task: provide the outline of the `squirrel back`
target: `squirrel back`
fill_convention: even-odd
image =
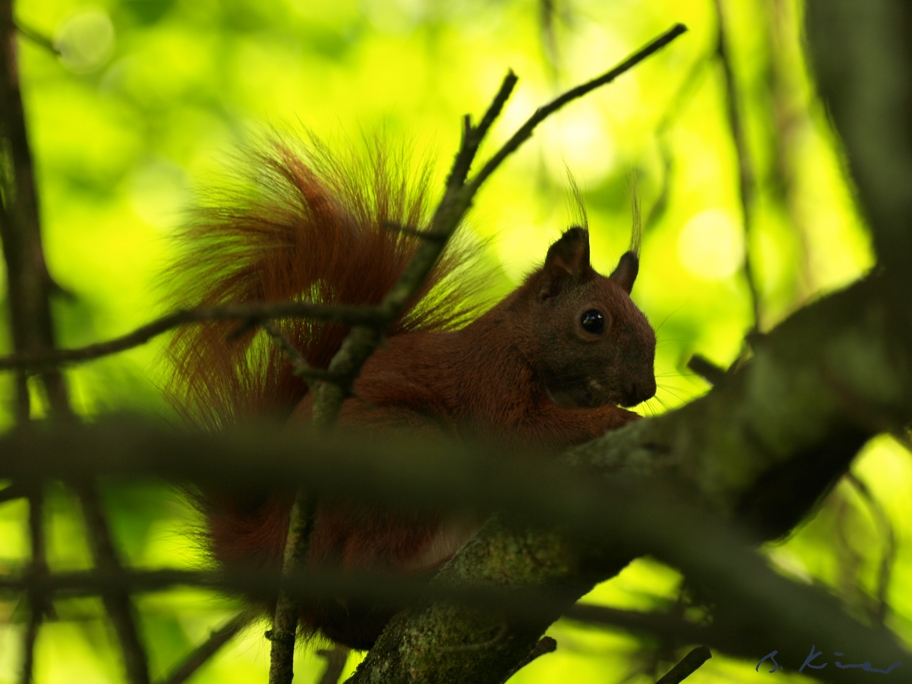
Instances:
[[[639,418],[625,409],[654,395],[654,331],[629,296],[640,264],[635,250],[625,254],[610,277],[598,274],[590,265],[588,229],[572,226],[549,249],[543,265],[493,308],[477,318],[469,302],[483,283],[467,271],[472,255],[453,249],[439,263],[407,312],[387,330],[387,342],[368,359],[338,419],[347,428],[420,431],[556,452]],[[201,212],[183,235],[189,248],[175,269],[181,305],[189,306],[295,300],[353,304],[377,304],[397,280],[417,246],[413,231],[426,225],[427,173],[412,187],[401,160],[376,145],[365,165],[340,160],[314,141],[302,156],[281,142],[257,154],[253,187]],[[209,430],[265,414],[300,423],[310,418],[311,396],[277,346],[250,331],[231,341],[235,323],[216,323],[186,328],[176,335],[171,350],[175,367],[170,388],[174,402],[187,417]],[[460,549],[477,529],[478,521],[390,513],[350,503],[318,501],[307,563],[337,569],[390,571],[425,578]],[[279,482],[272,492],[201,492],[197,502],[206,520],[208,545],[214,559],[224,567],[280,568],[293,492]],[[325,601],[305,604],[300,615],[304,629],[360,649],[370,647],[392,613],[372,607]],[[312,367],[325,368],[345,337],[344,326],[297,320],[281,322],[280,328]]]

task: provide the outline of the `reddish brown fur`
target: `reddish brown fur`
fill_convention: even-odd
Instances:
[[[369,359],[354,387],[360,400],[345,401],[339,423],[362,429],[435,431],[557,451],[621,426],[638,416],[615,405],[637,403],[655,393],[652,365],[655,341],[652,329],[628,297],[636,272],[636,257],[629,253],[609,279],[596,273],[589,264],[588,232],[574,227],[551,247],[544,265],[498,305],[463,328],[455,329],[467,317],[466,288],[442,287],[467,260],[459,254],[441,262],[409,312],[388,331],[388,343]],[[279,143],[271,153],[257,155],[267,178],[259,183],[263,196],[232,203],[240,208],[208,210],[186,233],[193,250],[179,268],[191,274],[196,283],[189,304],[271,301],[299,298],[340,303],[377,303],[395,282],[414,249],[414,240],[384,225],[424,226],[425,174],[412,196],[400,169],[377,147],[367,170],[339,164],[317,143],[304,160]],[[230,323],[185,329],[174,341],[174,395],[187,414],[212,429],[248,416],[292,414],[292,421],[308,420],[312,400],[277,348],[254,341],[252,333],[234,343],[225,342]],[[421,574],[446,560],[464,542],[465,530],[448,522],[393,514],[362,507],[323,503],[318,509],[309,563],[346,569],[372,569]],[[201,498],[213,556],[221,564],[279,567],[292,495],[288,491],[256,493],[209,493]],[[325,603],[306,606],[301,617],[306,627],[358,648],[369,647],[390,615],[368,608]],[[284,321],[281,327],[313,366],[325,368],[346,334],[344,327]],[[605,314],[605,333],[593,334],[581,328],[580,315],[595,309]],[[424,563],[436,539],[446,550]],[[467,278],[452,285],[478,284]]]

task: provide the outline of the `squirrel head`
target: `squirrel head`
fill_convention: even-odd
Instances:
[[[550,247],[543,267],[532,274],[521,289],[520,306],[515,312],[520,315],[523,334],[519,345],[552,400],[563,406],[592,407],[609,404],[633,406],[652,397],[656,390],[654,371],[655,335],[645,316],[629,298],[638,270],[639,257],[632,250],[625,253],[609,277],[601,276],[591,267],[588,230],[572,226]]]

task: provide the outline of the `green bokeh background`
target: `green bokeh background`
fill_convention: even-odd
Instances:
[[[376,133],[434,160],[441,181],[458,143],[461,115],[482,113],[509,67],[520,83],[482,154],[491,152],[537,107],[572,85],[596,76],[678,20],[691,31],[628,75],[550,118],[479,194],[465,233],[489,241],[492,299],[515,287],[574,217],[567,168],[576,176],[588,209],[595,267],[610,272],[630,238],[630,176],[635,176],[645,219],[642,266],[633,297],[658,329],[658,395],[642,409],[647,416],[684,403],[708,389],[685,368],[693,352],[726,366],[737,358],[753,320],[741,263],[747,249],[755,264],[762,305],[761,329],[768,329],[801,305],[859,277],[873,264],[869,240],[851,196],[839,149],[814,90],[800,45],[801,4],[790,0],[728,0],[728,41],[758,189],[750,238],[745,245],[736,156],[725,108],[725,81],[716,53],[717,23],[713,0],[557,0],[547,22],[535,0],[333,0],[111,0],[86,4],[78,0],[19,0],[15,16],[24,28],[57,41],[62,57],[30,40],[20,40],[22,85],[36,166],[47,258],[52,275],[70,295],[54,302],[61,346],[80,346],[126,332],[163,312],[160,273],[173,257],[172,234],[195,194],[223,177],[239,142],[268,128],[290,133],[311,130],[335,147],[351,146]],[[874,506],[847,482],[839,485],[813,521],[767,552],[775,566],[794,578],[827,586],[863,618],[874,609],[889,522],[897,549],[886,591],[888,624],[912,642],[912,559],[908,549],[912,463],[900,446],[883,437],[871,443],[852,469],[879,502]],[[142,567],[198,567],[204,560],[192,540],[194,513],[163,484],[115,482],[104,489],[118,540],[129,563]],[[98,600],[58,601],[56,618],[43,626],[38,645],[37,682],[119,682],[120,662]],[[654,682],[649,645],[622,634],[559,623],[552,628],[560,649],[523,670],[514,681]],[[75,406],[85,416],[121,409],[168,413],[160,392],[162,339],[137,349],[67,371]],[[209,593],[188,590],[140,596],[138,602],[155,678],[162,676],[238,606]],[[643,559],[587,599],[632,609],[658,607],[675,599],[679,576],[668,568]],[[49,561],[53,571],[91,566],[76,504],[64,487],[49,487]],[[196,682],[266,682],[268,646],[255,626],[199,672]],[[24,502],[0,504],[0,572],[17,572],[28,560]],[[25,614],[22,606],[0,597],[0,682],[16,682]],[[688,682],[736,682],[758,676],[752,664],[715,657]],[[314,681],[323,665],[312,647],[303,648],[296,681]],[[2,377],[1,425],[10,426],[11,378]],[[0,345],[10,351],[5,328]]]

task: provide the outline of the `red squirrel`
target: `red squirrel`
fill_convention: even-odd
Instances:
[[[341,410],[339,424],[364,429],[435,430],[457,438],[470,433],[495,442],[558,452],[639,418],[621,406],[633,406],[655,395],[655,332],[629,296],[638,272],[638,254],[627,251],[609,277],[601,276],[590,266],[588,230],[571,226],[549,249],[542,266],[493,308],[475,318],[469,295],[481,285],[463,268],[472,260],[465,249],[451,248],[439,263],[407,312],[387,330],[385,344],[368,359]],[[401,159],[376,144],[366,161],[332,155],[322,143],[312,141],[302,152],[276,140],[254,154],[254,172],[245,189],[219,198],[219,207],[203,209],[183,232],[184,255],[174,268],[182,306],[298,300],[367,305],[379,303],[401,274],[418,243],[413,231],[427,225],[428,173],[412,182]],[[169,391],[180,410],[197,424],[212,430],[246,418],[269,415],[293,422],[309,420],[312,395],[277,346],[254,331],[230,341],[234,323],[215,323],[182,329],[170,347],[175,366]],[[425,577],[456,554],[476,530],[471,524],[318,502],[308,562],[314,566],[391,571]],[[272,492],[204,492],[199,495],[211,557],[223,567],[280,568],[293,492],[279,486]],[[357,649],[369,648],[391,616],[390,612],[335,602],[314,602],[301,608],[301,627]],[[276,323],[313,368],[326,368],[348,330],[341,325],[285,319]]]

